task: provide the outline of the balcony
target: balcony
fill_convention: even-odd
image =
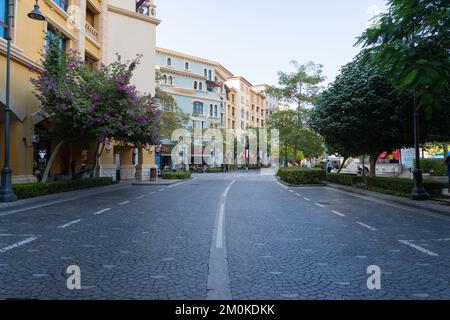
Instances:
[[[98,32],[92,25],[87,22],[86,22],[85,26],[86,34],[90,37],[97,42],[98,40]]]

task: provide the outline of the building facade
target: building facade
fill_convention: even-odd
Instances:
[[[175,100],[177,104],[183,111],[191,116],[191,120],[187,126],[189,128],[222,128],[222,110],[224,106],[223,98],[225,93],[225,88],[224,83],[220,83],[215,71],[218,63],[205,59],[162,48],[156,48],[156,55],[158,78],[158,82],[161,89],[171,95]]]
[[[42,71],[41,54],[46,46],[46,35],[57,39],[66,51],[73,50],[78,51],[84,59],[94,67],[102,63],[108,63],[114,60],[117,52],[125,59],[131,59],[139,54],[143,54],[142,61],[136,72],[134,83],[141,92],[153,93],[155,86],[154,77],[148,77],[148,72],[154,72],[155,60],[155,38],[156,28],[160,21],[154,16],[155,8],[152,1],[146,1],[137,9],[136,0],[39,0],[40,9],[45,17],[45,21],[37,21],[30,19],[27,15],[33,8],[35,0],[14,0],[14,19],[12,31],[11,96],[11,168],[13,172],[13,183],[36,181],[36,176],[45,166],[58,141],[49,136],[49,125],[39,112],[40,108],[39,102],[33,94],[33,87],[29,79]],[[75,160],[79,170],[82,165],[92,169],[93,158],[97,145],[96,141],[78,141],[64,146],[52,168],[52,175],[70,174],[70,163]],[[128,150],[104,152],[100,161],[100,174],[115,177],[117,165],[129,168],[125,170],[123,178],[134,178],[135,162],[152,163],[150,152]],[[7,0],[0,0],[0,85],[0,107],[3,111],[5,100],[6,51],[5,28],[7,13]],[[4,158],[4,142],[3,137],[4,127],[3,112],[0,121],[0,163]],[[119,164],[116,156],[120,152]],[[146,41],[141,41],[144,34]]]
[[[266,84],[262,84],[258,85],[255,85],[254,88],[256,91],[264,95],[265,100],[264,104],[266,116],[266,118],[270,117],[274,112],[280,111],[280,107],[279,100],[275,97],[266,93],[266,89],[267,90],[273,87]]]

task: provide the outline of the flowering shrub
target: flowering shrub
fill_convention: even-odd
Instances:
[[[159,112],[154,99],[149,95],[141,95],[130,82],[134,71],[139,63],[140,57],[123,63],[118,55],[117,61],[109,65],[102,65],[97,69],[92,67],[82,59],[79,53],[72,51],[67,54],[59,48],[57,44],[50,41],[42,62],[45,70],[31,81],[35,88],[35,94],[41,103],[41,113],[51,124],[51,134],[60,141],[49,160],[43,181],[45,182],[54,159],[62,145],[69,141],[85,138],[97,139],[98,143],[103,143],[107,139],[112,138],[125,144],[140,146],[159,143],[158,125],[159,121]]]

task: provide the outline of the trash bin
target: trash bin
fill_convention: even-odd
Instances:
[[[156,181],[157,179],[157,169],[155,168],[151,168],[150,175],[150,180],[152,181]]]

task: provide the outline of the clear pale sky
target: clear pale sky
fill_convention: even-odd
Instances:
[[[277,84],[277,70],[291,71],[290,62],[293,58],[304,64],[310,60],[324,65],[324,72],[330,83],[338,73],[340,68],[352,59],[361,49],[353,47],[355,40],[369,24],[369,19],[375,14],[385,10],[385,0],[225,0],[198,0],[194,1],[178,0],[154,0],[157,7],[157,17],[164,20],[157,30],[157,46],[183,52],[219,62],[235,74],[244,76],[254,84],[264,83]]]

